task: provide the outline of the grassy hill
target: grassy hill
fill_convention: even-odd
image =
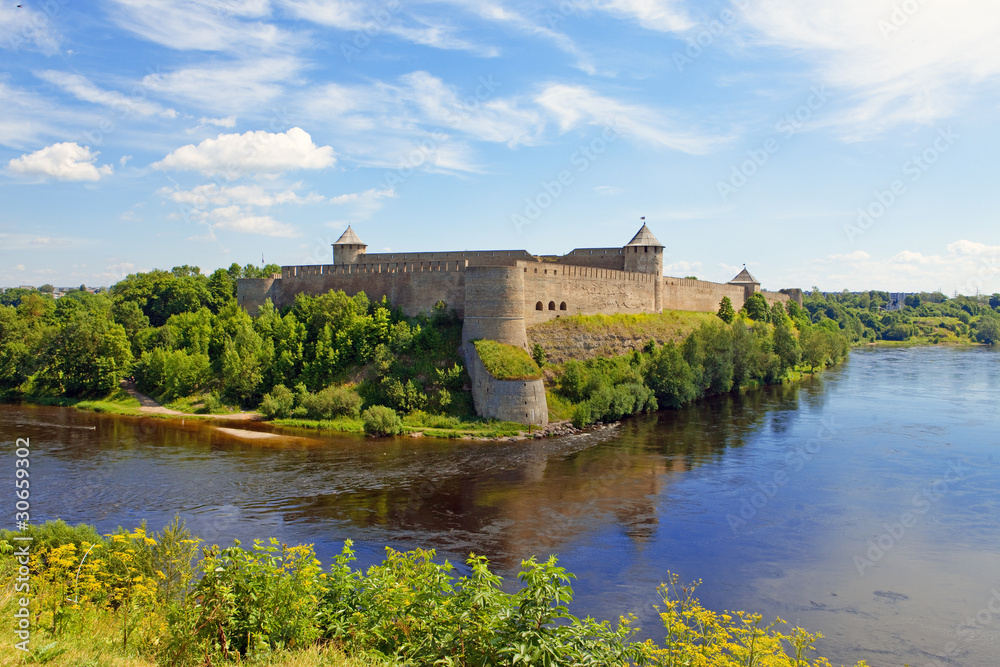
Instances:
[[[642,348],[651,338],[661,345],[669,341],[680,342],[704,322],[717,319],[714,313],[679,311],[665,311],[659,314],[623,314],[561,317],[527,329],[529,347],[539,344],[544,349],[548,363],[559,364],[571,359],[584,360],[594,358],[620,355]]]

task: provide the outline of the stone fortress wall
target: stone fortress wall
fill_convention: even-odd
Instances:
[[[788,294],[764,291],[746,269],[727,284],[663,276],[663,247],[644,224],[629,244],[615,248],[576,249],[563,256],[535,256],[523,250],[408,253],[365,253],[366,246],[349,227],[333,247],[333,265],[284,266],[280,275],[265,279],[239,279],[237,286],[237,302],[254,315],[267,298],[278,308],[293,305],[296,293],[321,294],[333,289],[353,294],[363,291],[374,301],[385,297],[410,316],[429,311],[441,300],[463,320],[463,343],[478,413],[482,415],[522,421],[530,414],[536,425],[548,421],[544,408],[544,389],[533,383],[497,383],[481,366],[470,340],[484,338],[527,348],[526,327],[564,316],[622,313],[654,313],[669,310],[716,311],[723,297],[728,296],[738,311],[752,293],[761,292],[770,303],[788,301]]]

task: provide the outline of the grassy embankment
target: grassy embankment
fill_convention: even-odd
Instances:
[[[982,345],[965,334],[960,333],[964,324],[956,317],[939,316],[919,316],[912,319],[917,331],[915,335],[904,341],[878,340],[873,344],[878,347],[905,347],[935,345],[975,346]],[[865,343],[857,343],[861,345]]]

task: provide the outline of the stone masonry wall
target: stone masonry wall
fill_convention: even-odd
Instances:
[[[495,379],[485,368],[473,344],[467,343],[462,346],[470,379],[473,397],[477,413],[481,416],[500,420],[540,426],[545,426],[548,422],[548,413],[544,385],[542,379],[523,381],[504,381]]]
[[[544,322],[559,316],[582,314],[587,315],[602,313],[647,313],[655,311],[656,277],[652,275],[578,266],[535,265],[527,263],[518,263],[524,272],[524,318],[527,326]]]
[[[742,308],[745,300],[743,286],[723,284],[697,280],[671,277],[663,277],[662,301],[664,310],[676,310],[710,312],[717,312],[721,301],[724,296],[728,296],[732,301],[734,309],[738,311]]]
[[[344,290],[349,296],[363,290],[371,300],[378,300],[385,296],[409,316],[432,312],[437,300],[443,300],[449,308],[455,309],[460,317],[464,317],[466,260],[368,264],[299,266],[282,267],[281,302],[274,302],[280,307],[293,304],[296,293],[323,294],[330,290]]]

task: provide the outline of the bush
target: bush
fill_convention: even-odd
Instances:
[[[384,436],[395,435],[401,433],[403,428],[402,421],[395,411],[385,406],[378,405],[367,408],[362,414],[363,427],[366,434],[373,436]]]
[[[310,419],[323,420],[329,420],[340,416],[355,418],[359,417],[362,400],[358,394],[350,389],[332,385],[314,394],[305,393],[299,395],[299,407],[305,408],[305,416]]]
[[[264,396],[259,409],[265,416],[272,419],[277,418],[286,418],[290,416],[294,405],[295,396],[292,391],[282,384],[277,384],[272,391]]]

